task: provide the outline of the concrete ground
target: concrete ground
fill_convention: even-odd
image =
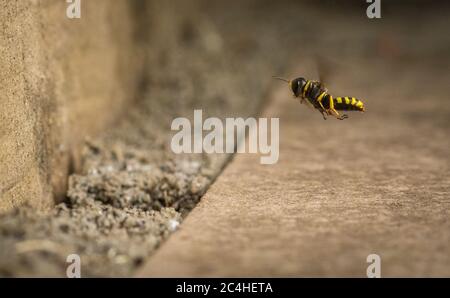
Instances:
[[[375,253],[381,257],[381,276],[450,276],[450,126],[448,98],[448,74],[436,75],[436,69],[420,62],[408,66],[408,73],[397,63],[363,60],[350,72],[341,67],[333,78],[333,86],[349,86],[355,96],[364,95],[367,112],[363,114],[350,114],[350,118],[344,121],[330,119],[323,121],[321,115],[291,99],[286,85],[277,86],[271,96],[272,101],[266,111],[266,117],[280,117],[280,159],[276,165],[261,165],[257,154],[237,155],[176,233],[159,249],[139,273],[139,276],[346,276],[366,277],[366,256]]]

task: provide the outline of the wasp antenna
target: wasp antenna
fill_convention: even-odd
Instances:
[[[289,80],[281,77],[273,76],[271,77],[275,79],[276,79],[289,83]]]

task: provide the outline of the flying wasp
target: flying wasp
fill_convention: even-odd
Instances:
[[[320,112],[326,121],[328,115],[333,116],[340,120],[348,119],[348,115],[344,114],[341,115],[338,111],[355,111],[366,112],[362,101],[353,97],[333,97],[324,86],[322,82],[318,81],[308,80],[302,77],[290,80],[280,77],[274,77],[274,78],[288,83],[291,90],[296,98],[300,98],[300,104],[305,102]]]

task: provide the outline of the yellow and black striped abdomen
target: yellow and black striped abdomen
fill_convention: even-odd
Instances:
[[[334,103],[334,107],[336,110],[347,111],[360,111],[364,112],[365,110],[363,102],[353,97],[335,97],[334,99],[333,97]]]

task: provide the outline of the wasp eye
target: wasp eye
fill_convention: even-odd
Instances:
[[[304,78],[297,78],[293,80],[292,79],[291,85],[292,93],[293,91],[294,95],[298,97],[305,83],[305,82]]]
[[[293,81],[292,79],[291,86],[292,92],[293,92],[295,96],[297,96],[299,85],[299,81],[298,79],[294,79]]]

